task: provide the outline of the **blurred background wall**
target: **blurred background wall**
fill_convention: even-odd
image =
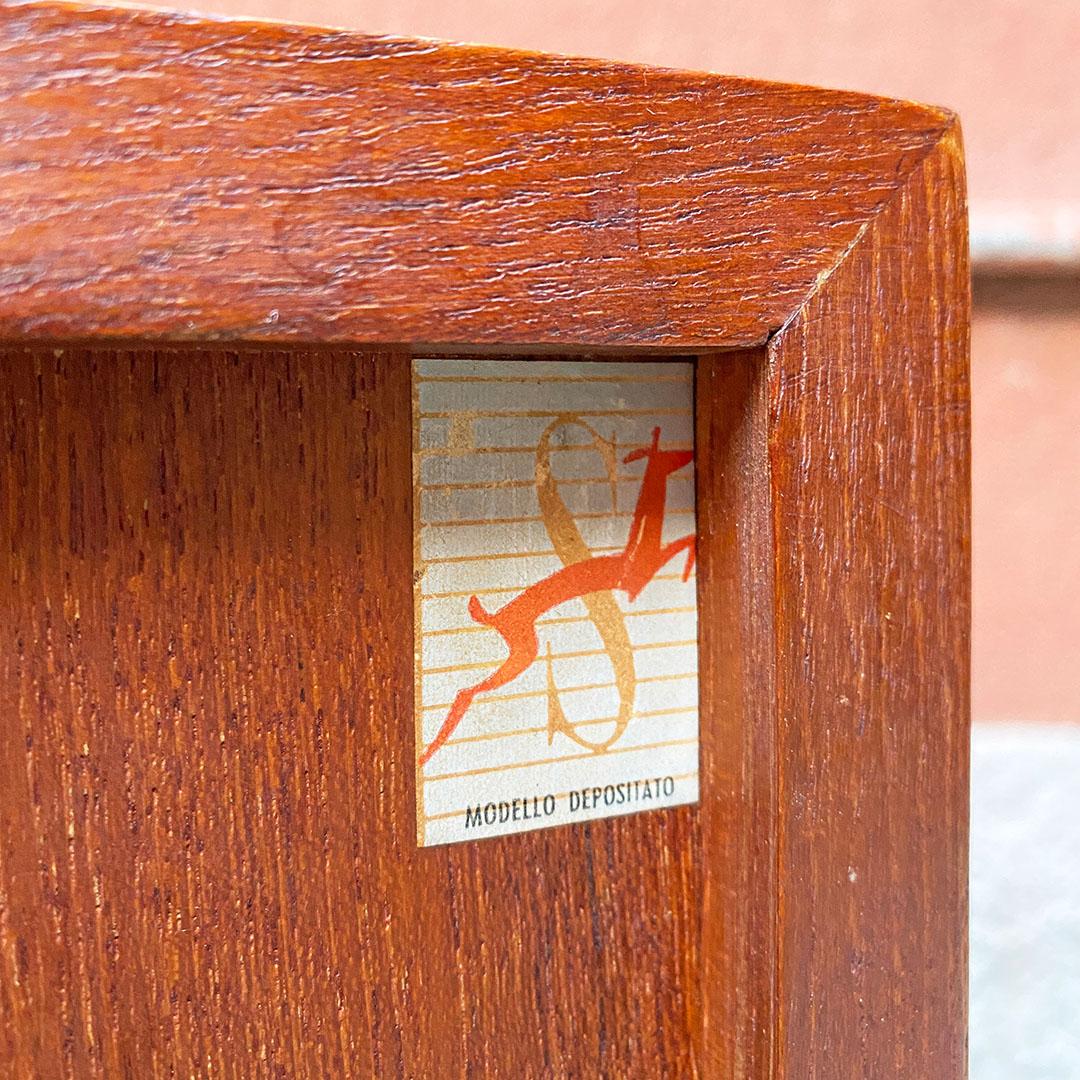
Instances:
[[[1080,43],[1080,3],[1075,0],[907,0],[903,3],[859,0],[549,0],[544,4],[493,0],[191,0],[203,12],[286,19],[385,33],[427,36],[855,89],[949,106],[961,116],[968,158],[976,305],[973,335],[974,515],[974,716],[972,932],[972,1075],[975,1080],[1072,1080],[1080,1075],[1080,538]]]

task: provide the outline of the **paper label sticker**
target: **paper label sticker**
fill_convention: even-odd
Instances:
[[[419,359],[413,362],[416,762],[418,843],[422,846],[463,841],[698,801],[698,709],[692,364]]]

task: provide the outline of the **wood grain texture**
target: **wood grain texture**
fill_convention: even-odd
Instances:
[[[14,348],[4,354],[2,466],[0,724],[0,1073],[15,1077],[287,1076],[316,1077],[600,1076],[699,1075],[700,830],[691,807],[463,845],[418,849],[414,838],[411,547],[386,538],[410,535],[409,364],[387,353]]]
[[[772,414],[769,436],[775,519],[778,747],[779,1075],[785,1077],[961,1077],[966,1067],[968,753],[969,749],[969,283],[961,153],[956,132],[929,156],[795,321],[771,343]]]
[[[0,1073],[17,1077],[662,1077],[958,1080],[964,1074],[968,679],[968,288],[962,166],[956,122],[937,110],[805,88],[277,26],[200,22],[179,16],[33,5],[0,9],[0,335],[0,856]],[[436,341],[460,351],[696,353],[702,701],[702,805],[446,848],[414,846],[410,510],[408,353]]]
[[[713,76],[282,26],[201,21],[158,13],[34,5],[0,8],[0,267],[0,335],[95,334],[461,344],[703,346],[759,344],[788,318],[947,129],[951,118],[943,111],[863,96]]]
[[[703,1016],[702,1049],[705,1077],[773,1077],[775,1065],[777,913],[776,867],[777,781],[772,501],[767,450],[769,390],[767,357],[764,349],[699,358],[697,367],[697,452],[701,641],[700,645],[702,789],[702,923],[700,992]]]

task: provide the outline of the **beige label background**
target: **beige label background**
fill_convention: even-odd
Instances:
[[[621,588],[568,600],[542,613],[535,624],[539,650],[534,662],[507,684],[476,696],[447,740],[423,762],[458,693],[498,671],[511,650],[497,628],[474,620],[468,608],[474,594],[487,613],[496,613],[524,590],[579,559],[625,551],[647,460],[624,463],[625,455],[648,447],[657,426],[661,451],[693,448],[693,368],[692,364],[458,360],[415,360],[413,366],[416,609],[417,825],[420,845],[448,843],[687,803],[698,800],[698,721],[696,583],[693,570],[685,582],[686,551],[673,555],[632,601]],[[667,544],[695,534],[693,462],[668,476],[662,542]],[[538,448],[542,443],[540,476],[551,478],[538,492]],[[557,520],[562,505],[573,525]]]

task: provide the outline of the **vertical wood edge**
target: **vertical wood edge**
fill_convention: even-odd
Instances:
[[[702,819],[702,914],[703,1076],[735,1079],[772,1077],[775,1051],[776,911],[775,635],[773,628],[773,550],[771,494],[767,448],[768,410],[767,354],[764,348],[699,358],[697,392],[699,475],[699,531],[703,538],[700,589],[702,640],[702,745],[704,772]]]
[[[964,173],[959,127],[955,122],[873,222],[821,290],[769,344],[771,372],[769,438],[775,528],[778,732],[776,1077],[787,1079],[888,1075],[957,1080],[966,1075],[970,593],[969,284]],[[864,860],[836,878],[848,849]],[[850,677],[851,695],[837,680]]]

